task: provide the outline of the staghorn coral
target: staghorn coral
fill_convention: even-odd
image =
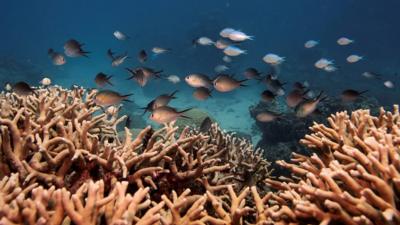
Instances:
[[[399,153],[400,141],[399,137],[400,133],[399,127],[400,123],[399,108],[395,104],[393,113],[381,109],[379,116],[372,116],[368,110],[358,110],[349,115],[345,112],[336,113],[328,118],[329,126],[315,123],[310,129],[314,132],[307,136],[299,142],[316,151],[311,157],[294,153],[291,164],[280,160],[278,163],[292,172],[294,178],[284,178],[280,181],[267,179],[267,183],[280,191],[274,195],[281,200],[274,205],[279,209],[283,206],[291,208],[285,215],[285,221],[289,222],[304,221],[317,224],[383,224],[400,224],[399,198],[400,184],[400,160]]]

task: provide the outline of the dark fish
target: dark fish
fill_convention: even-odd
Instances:
[[[139,71],[135,69],[134,70],[127,68],[126,69],[130,74],[131,76],[126,79],[128,80],[132,79],[135,80],[139,85],[139,86],[143,87],[147,84],[148,80],[149,79],[144,76],[143,72]]]
[[[247,68],[244,72],[244,76],[248,79],[258,79],[262,78],[260,76],[261,74],[257,69],[253,68]]]
[[[221,75],[220,75],[213,81],[214,87],[217,91],[222,92],[229,92],[234,90],[239,87],[243,86],[247,86],[241,83],[247,81],[247,79],[241,80],[237,80],[233,78],[233,76],[223,74]]]
[[[206,100],[207,98],[212,97],[211,92],[212,91],[205,87],[198,87],[198,89],[197,87],[193,93],[193,97],[196,99],[200,101]]]
[[[357,99],[363,94],[367,92],[368,92],[368,90],[362,91],[360,92],[352,89],[348,89],[346,90],[345,90],[341,93],[341,97],[343,101],[347,102],[354,101]]]
[[[26,82],[22,82],[22,81],[14,84],[13,89],[14,92],[19,95],[26,96],[35,93],[34,89],[28,84]]]
[[[209,118],[211,117],[206,117],[202,122],[200,126],[199,130],[201,133],[205,133],[209,131],[210,130],[213,123],[211,119]]]
[[[148,112],[152,112],[154,107],[154,101],[156,100],[152,100],[152,101],[148,103],[146,107],[140,108],[144,110],[143,114],[142,114],[143,116],[146,112],[150,111]]]
[[[116,67],[124,63],[124,61],[128,58],[128,54],[126,51],[124,54],[115,56],[114,57],[115,53],[110,50],[112,49],[108,49],[107,54],[111,59],[112,60],[112,64],[110,64],[114,67]]]
[[[88,55],[87,54],[91,53],[90,52],[83,50],[82,47],[85,44],[82,44],[77,41],[73,39],[69,39],[64,45],[64,51],[67,56],[72,57],[77,57],[81,56],[88,57]]]
[[[120,93],[110,90],[102,90],[97,93],[94,98],[94,101],[96,104],[104,107],[118,104],[122,101],[131,101],[126,98],[134,94],[121,95]]]
[[[56,65],[64,65],[66,62],[65,58],[61,53],[55,52],[51,47],[48,51],[48,54],[51,59],[53,64]]]
[[[138,54],[138,59],[141,63],[145,63],[143,62],[147,61],[147,54],[145,50],[141,50]]]
[[[303,101],[299,104],[296,106],[295,110],[296,116],[302,118],[307,116],[313,113],[317,108],[318,103],[322,101],[327,98],[322,96],[323,92],[321,91],[319,95],[316,98],[312,99],[308,99]]]
[[[97,74],[95,78],[95,82],[99,87],[103,87],[107,84],[111,85],[112,87],[113,85],[110,81],[110,80],[112,76],[113,75],[109,75],[109,76],[101,72]]]
[[[179,91],[177,90],[169,94],[164,94],[160,95],[156,98],[154,100],[153,107],[153,111],[156,107],[157,108],[168,105],[168,104],[172,99],[176,99],[175,94]]]
[[[283,83],[278,80],[279,79],[274,79],[272,75],[267,75],[265,78],[266,86],[267,84],[268,89],[274,93],[279,96],[281,96],[285,94],[285,92],[283,86],[287,83]]]
[[[305,96],[308,92],[309,90],[304,91],[296,89],[295,89],[289,93],[286,97],[286,102],[289,107],[293,108],[297,106],[299,104],[304,100],[305,100]]]
[[[129,115],[126,119],[125,124],[125,128],[126,126],[129,130],[131,127],[131,119]]]
[[[295,82],[293,85],[293,89],[302,91],[307,88],[308,88],[308,82],[300,83],[302,82]]]
[[[277,95],[272,92],[268,90],[266,90],[262,92],[261,95],[261,100],[265,102],[270,102],[274,100],[275,100],[275,98]]]

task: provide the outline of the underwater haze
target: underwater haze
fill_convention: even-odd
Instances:
[[[354,109],[359,107],[388,106],[399,102],[400,68],[400,21],[398,15],[400,8],[399,0],[282,0],[278,1],[266,0],[241,1],[237,0],[164,0],[152,1],[116,0],[112,1],[100,0],[43,0],[39,1],[17,0],[2,0],[0,10],[0,82],[12,85],[21,81],[36,87],[44,77],[50,78],[51,82],[66,87],[75,85],[102,90],[111,90],[122,95],[132,94],[124,104],[133,119],[132,124],[138,128],[150,124],[161,124],[165,118],[157,120],[154,108],[144,114],[144,108],[159,95],[178,91],[167,105],[187,121],[195,120],[193,113],[179,111],[195,108],[219,123],[225,130],[238,132],[253,139],[254,144],[272,143],[264,133],[269,126],[278,127],[283,118],[311,118],[318,109],[326,116],[336,109]],[[65,45],[70,39],[78,41],[85,54],[69,58]],[[145,85],[139,85],[142,66],[162,73],[149,77]],[[207,75],[209,85],[188,82],[188,75]],[[200,99],[192,94],[200,87],[206,88],[211,96]],[[126,52],[128,57],[121,65],[111,66],[112,60]],[[255,69],[257,75],[253,77],[243,74],[249,68]],[[220,32],[226,28],[231,28],[230,32],[224,38]],[[307,106],[313,100],[317,106],[309,112]],[[153,47],[161,47],[165,52],[160,53],[154,52]],[[111,84],[99,85],[102,79],[108,79]],[[219,48],[215,47],[218,40],[226,46]],[[125,38],[115,35],[115,31],[121,32]],[[296,89],[296,81],[304,86]],[[102,72],[106,77],[95,79]],[[147,56],[138,55],[143,49]],[[133,75],[126,68],[136,71]],[[109,49],[115,54],[106,54]],[[287,98],[292,92],[293,98]]]

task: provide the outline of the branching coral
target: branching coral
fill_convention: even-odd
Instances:
[[[346,112],[337,113],[328,118],[329,126],[314,124],[310,129],[314,132],[302,139],[301,143],[317,151],[311,157],[295,154],[292,159],[293,163],[279,162],[280,165],[290,170],[294,176],[291,180],[287,178],[281,181],[268,179],[267,183],[280,191],[276,196],[282,199],[281,205],[286,205],[292,208],[289,212],[291,221],[302,220],[315,221],[321,224],[330,224],[335,222],[341,224],[400,224],[399,197],[400,185],[400,159],[399,155],[400,139],[400,121],[398,105],[395,105],[393,113],[381,110],[379,116],[372,116],[368,110],[360,110],[353,112],[350,117]]]

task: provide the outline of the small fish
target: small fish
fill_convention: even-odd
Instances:
[[[148,57],[146,52],[143,48],[138,54],[138,60],[142,63],[146,62]]]
[[[114,37],[119,40],[123,41],[129,39],[129,37],[120,31],[117,30],[113,32]]]
[[[175,84],[179,83],[180,82],[180,78],[176,75],[171,75],[167,77],[167,80],[172,83]]]
[[[228,37],[228,38],[233,41],[240,42],[248,40],[254,40],[254,36],[250,36],[241,31],[236,30],[229,32]]]
[[[202,87],[211,88],[213,84],[212,81],[207,75],[195,73],[196,74],[190,74],[184,78],[188,85],[189,85],[196,88],[198,87]]]
[[[256,119],[257,121],[265,123],[266,122],[271,122],[275,120],[281,116],[282,114],[275,113],[270,111],[265,111],[260,113],[259,112],[256,116]]]
[[[51,80],[48,78],[47,77],[43,78],[40,82],[40,84],[44,85],[42,86],[47,86],[51,85]]]
[[[319,44],[319,42],[314,40],[310,40],[306,42],[305,41],[304,47],[307,48],[312,48]]]
[[[219,33],[221,37],[225,38],[229,38],[230,33],[235,32],[235,29],[231,28],[224,28],[224,29],[219,32],[221,33]]]
[[[247,54],[247,51],[245,50],[243,50],[235,46],[231,46],[233,45],[227,47],[222,51],[228,56],[238,56],[242,54]]]
[[[196,43],[204,46],[213,45],[214,43],[210,38],[206,37],[201,37],[199,38],[195,41]]]
[[[367,90],[363,91],[359,91],[361,92],[351,89],[346,89],[348,90],[344,90],[341,94],[341,97],[343,101],[347,102],[351,102],[356,100],[363,94],[369,91]]]
[[[51,47],[48,51],[48,55],[49,55],[51,59],[53,64],[56,65],[64,65],[66,62],[66,60],[64,56],[61,53],[55,52]]]
[[[150,120],[160,124],[164,123],[168,123],[174,121],[179,118],[184,118],[191,119],[183,114],[184,113],[192,109],[193,108],[184,109],[186,110],[178,111],[177,109],[167,106],[163,106],[153,110],[152,114],[150,116]]]
[[[110,90],[104,90],[97,92],[94,98],[94,102],[98,105],[105,107],[118,104],[122,101],[131,101],[126,98],[134,94],[121,95],[120,93]]]
[[[328,66],[331,65],[333,65],[333,62],[335,61],[324,58],[322,58],[320,59],[316,62],[315,62],[314,66],[319,69],[323,69]]]
[[[316,110],[319,103],[320,102],[327,98],[322,96],[323,92],[321,91],[319,95],[316,98],[312,99],[308,99],[303,101],[295,107],[295,112],[296,116],[302,118],[306,117],[311,114]]]
[[[372,72],[363,72],[361,75],[366,78],[371,79],[378,79],[378,80],[382,79],[382,75],[380,74],[379,74]]]
[[[120,55],[114,56],[116,54],[112,52],[111,49],[108,49],[107,54],[111,59],[112,61],[111,65],[114,67],[116,67],[124,63],[124,61],[128,58],[128,54],[126,51],[124,54]]]
[[[337,42],[339,45],[343,46],[348,45],[354,42],[355,41],[345,37],[342,37],[338,39]]]
[[[153,105],[153,110],[160,107],[168,105],[169,103],[172,99],[176,99],[175,95],[178,91],[177,90],[169,94],[164,94],[160,95],[154,99]]]
[[[279,96],[283,96],[285,93],[283,86],[287,83],[283,83],[278,80],[279,79],[274,79],[272,75],[267,75],[265,79],[266,84],[268,89],[272,91],[274,93]]]
[[[35,93],[34,89],[27,83],[22,81],[20,82],[18,82],[13,85],[13,91],[17,94],[22,96],[26,96]]]
[[[131,129],[131,117],[129,116],[127,116],[125,123],[125,127],[129,129]]]
[[[266,90],[262,92],[261,95],[261,100],[264,102],[271,102],[275,100],[275,98],[277,95],[272,92],[268,90]]]
[[[327,72],[333,72],[337,71],[338,68],[336,66],[332,65],[328,65],[322,69]]]
[[[392,81],[388,80],[383,83],[385,87],[389,88],[391,88],[389,89],[394,88],[394,83]]]
[[[225,65],[217,65],[214,69],[215,72],[217,73],[221,73],[229,69],[230,68]]]
[[[112,86],[114,85],[110,82],[110,80],[112,77],[112,75],[109,75],[109,76],[101,72],[97,74],[95,78],[95,82],[99,87],[103,87],[107,84],[108,84]]]
[[[222,56],[224,57],[222,58],[224,62],[229,63],[233,62],[232,61],[232,60],[229,56],[225,55],[226,56]]]
[[[348,63],[355,63],[363,59],[363,57],[361,56],[355,55],[351,55],[346,58],[346,59]]]
[[[9,82],[6,82],[4,86],[4,89],[8,92],[12,91],[13,87],[12,86]]]
[[[132,79],[134,80],[138,83],[140,87],[144,87],[147,83],[149,79],[144,76],[143,72],[140,71],[140,70],[125,68],[129,73],[130,75],[131,76],[126,79],[128,80]]]
[[[220,49],[224,49],[230,45],[231,43],[228,42],[224,40],[217,40],[214,45],[215,45],[216,48]]]
[[[80,43],[74,39],[69,39],[64,45],[64,54],[70,57],[77,57],[81,56],[88,57],[89,52],[82,49],[83,44]]]
[[[157,55],[165,53],[171,51],[171,49],[167,48],[157,47],[153,47],[151,51],[155,54]]]
[[[207,116],[206,119],[205,117],[201,124],[199,130],[200,133],[205,133],[209,131],[210,130],[213,123],[211,119],[209,119],[211,118]]]
[[[297,90],[296,89],[292,91],[286,96],[286,101],[287,105],[291,108],[294,108],[299,104],[305,99],[305,95],[307,94],[308,90],[307,91],[303,91]]]
[[[275,54],[271,53],[267,54],[263,57],[263,61],[268,64],[274,65],[278,65],[285,61],[285,57],[281,57]]]
[[[220,75],[213,81],[214,87],[217,91],[222,92],[229,92],[234,90],[242,86],[247,86],[241,83],[247,81],[247,79],[241,80],[237,80],[235,79],[231,76],[226,75],[222,74],[224,75]]]
[[[247,68],[244,72],[245,73],[243,73],[246,78],[249,79],[259,79],[262,77],[260,76],[261,74],[257,69],[250,67],[251,68]]]
[[[293,84],[293,88],[296,90],[298,90],[302,91],[308,87],[309,87],[309,83],[306,81],[302,83],[300,82],[296,82]]]
[[[154,100],[153,100],[147,104],[146,106],[147,107],[139,108],[144,110],[144,111],[142,115],[143,115],[147,112],[152,112],[154,108]]]
[[[197,87],[193,93],[193,96],[196,100],[203,101],[209,98],[210,97],[212,97],[211,92],[208,88],[204,87],[198,87],[198,89]]]

